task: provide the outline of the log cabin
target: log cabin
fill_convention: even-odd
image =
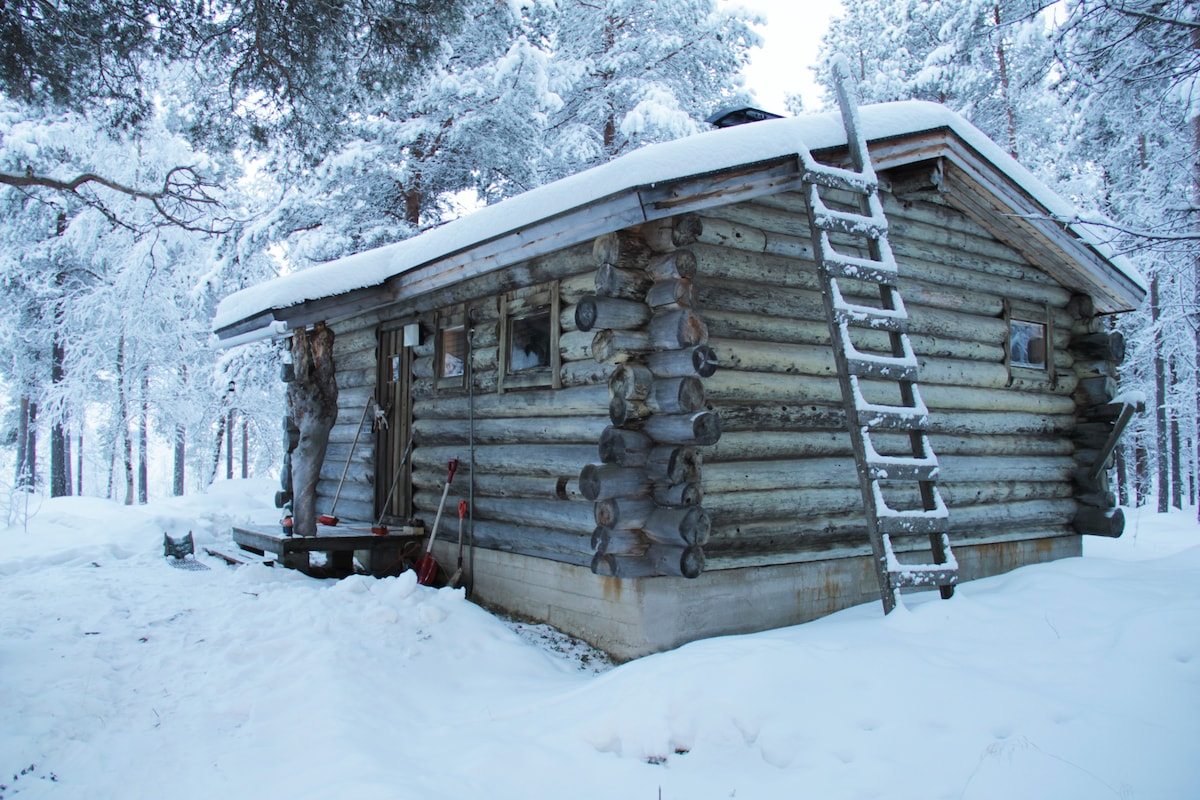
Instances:
[[[1103,468],[1129,411],[1113,399],[1124,345],[1105,318],[1137,307],[1147,291],[1142,277],[1074,219],[1073,209],[959,115],[933,103],[900,102],[742,125],[643,148],[605,165],[516,196],[405,241],[296,272],[231,295],[219,306],[213,329],[226,343],[331,330],[338,408],[315,493],[322,508],[340,487],[339,513],[346,519],[403,523],[435,516],[452,458],[461,464],[448,496],[469,502],[469,572],[473,599],[559,627],[624,659],[659,651],[699,638],[795,624],[882,596],[887,611],[903,586],[938,587],[946,597],[956,583],[1082,552],[1082,535],[1120,535],[1123,524]],[[386,415],[387,425],[351,451],[370,403]],[[455,536],[443,534],[436,552],[453,564]]]

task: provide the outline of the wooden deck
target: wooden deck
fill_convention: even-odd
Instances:
[[[352,524],[336,526],[318,526],[318,535],[310,537],[285,535],[278,527],[232,527],[233,541],[242,549],[260,555],[273,552],[284,566],[324,577],[342,577],[355,573],[355,556],[369,574],[380,577],[402,571],[404,560],[415,560],[424,541],[424,528],[402,527],[383,535],[372,534],[367,524],[358,525]],[[325,566],[313,567],[310,556],[314,552],[323,552],[327,555]]]

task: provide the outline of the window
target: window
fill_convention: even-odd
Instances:
[[[1040,384],[1047,382],[1051,389],[1057,388],[1057,374],[1054,356],[1054,312],[1048,303],[1040,307],[1032,304],[1016,302],[1005,299],[1003,313],[1008,330],[1008,338],[1005,348],[1005,364],[1008,374],[1007,386],[1029,385],[1030,380]]]
[[[510,292],[502,298],[501,308],[500,371],[499,391],[525,387],[544,386],[561,387],[559,346],[559,288],[556,283]]]
[[[434,357],[435,379],[437,388],[462,388],[465,384],[467,349],[464,306],[459,306],[440,311],[438,315]]]
[[[1047,364],[1045,324],[1011,319],[1009,327],[1009,353],[1012,366],[1041,369],[1045,369]]]

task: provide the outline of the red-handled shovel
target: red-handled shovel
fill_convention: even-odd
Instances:
[[[428,544],[425,553],[418,561],[416,566],[417,582],[421,585],[430,586],[437,577],[438,565],[431,552],[438,530],[450,486],[459,463],[457,459],[450,459],[449,464],[448,476],[443,491]]]

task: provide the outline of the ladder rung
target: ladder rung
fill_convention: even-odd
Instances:
[[[865,408],[856,408],[856,424],[876,430],[905,431],[922,431],[928,428],[929,417],[928,411],[910,407],[886,407],[873,405]]]
[[[807,165],[802,179],[808,183],[814,183],[823,187],[848,191],[865,196],[875,192],[878,187],[878,181],[874,175],[868,175],[855,171],[814,163]]]
[[[896,286],[898,282],[898,274],[894,264],[850,256],[834,252],[823,252],[821,256],[821,265],[832,277],[859,280],[889,286]]]
[[[888,536],[903,535],[934,534],[945,533],[948,526],[948,518],[944,511],[939,512],[898,512],[894,514],[877,516],[877,528],[880,533]]]
[[[812,221],[814,226],[821,231],[878,239],[885,235],[888,229],[886,219],[868,216],[856,213],[839,211],[826,207],[815,213]]]
[[[908,319],[907,314],[900,316],[887,310],[871,309],[869,307],[847,304],[834,308],[834,321],[839,325],[845,324],[861,328],[890,332],[903,333],[907,332]]]
[[[952,586],[958,583],[958,572],[957,568],[940,565],[918,565],[906,566],[902,565],[897,569],[887,571],[892,586],[897,588],[906,587],[929,586]]]
[[[846,359],[847,368],[853,376],[911,382],[917,379],[919,371],[918,365],[905,358],[875,357],[863,357],[860,353],[858,357],[848,355]]]
[[[939,467],[935,460],[932,464],[927,460],[914,459],[908,460],[896,459],[875,461],[868,459],[867,466],[868,475],[872,480],[881,481],[932,481],[937,479]]]

